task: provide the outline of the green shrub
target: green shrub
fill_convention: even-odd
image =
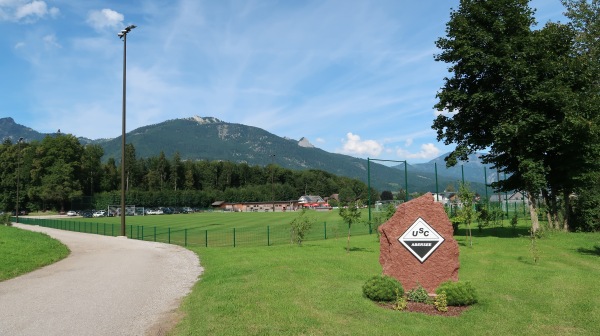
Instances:
[[[477,302],[477,297],[476,292],[473,286],[468,282],[458,282],[448,281],[441,284],[436,290],[436,294],[440,294],[445,292],[448,306],[464,306],[473,304]]]
[[[307,210],[303,209],[299,215],[290,223],[291,227],[292,238],[292,242],[301,245],[306,235],[310,230],[315,220],[312,216],[308,215]]]
[[[393,301],[397,299],[397,296],[401,296],[404,294],[404,290],[400,282],[396,279],[389,276],[383,275],[377,275],[367,280],[363,287],[363,294],[368,298],[374,301]]]
[[[396,289],[396,298],[395,303],[393,307],[394,310],[402,311],[406,309],[408,304],[406,297],[400,293],[398,289]]]
[[[421,285],[418,285],[417,287],[408,291],[407,296],[409,301],[416,302],[427,303],[430,301],[429,294]]]
[[[435,299],[434,303],[435,309],[441,312],[448,312],[447,296],[444,290],[440,294],[439,293]]]
[[[4,225],[11,226],[12,224],[10,220],[11,215],[8,213],[2,213],[0,216],[0,224]]]

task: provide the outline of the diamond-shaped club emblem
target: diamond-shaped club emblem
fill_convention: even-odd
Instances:
[[[439,234],[428,224],[421,218],[418,218],[414,223],[398,240],[402,244],[422,263],[440,246],[445,239]]]

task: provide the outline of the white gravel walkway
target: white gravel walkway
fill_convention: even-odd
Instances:
[[[197,255],[179,246],[133,240],[121,237],[112,237],[65,231],[28,225],[15,224],[20,228],[46,233],[67,245],[72,252],[68,257],[56,263],[30,273],[0,283],[0,335],[162,335],[176,320],[176,310],[182,298],[187,294],[202,272]]]

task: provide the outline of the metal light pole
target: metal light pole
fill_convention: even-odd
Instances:
[[[126,133],[126,57],[127,35],[132,29],[137,27],[134,25],[129,25],[118,34],[119,38],[123,39],[124,44],[123,61],[123,86],[122,109],[122,124],[121,165],[121,209],[120,213],[121,219],[121,236],[126,236],[125,211],[125,155]]]
[[[21,149],[21,144],[23,140],[23,137],[20,137],[18,141],[17,166],[17,175],[16,196],[16,207],[15,211],[16,223],[20,222],[19,221],[19,198],[20,178],[20,169]]]

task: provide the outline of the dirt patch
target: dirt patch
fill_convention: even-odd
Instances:
[[[436,316],[456,317],[461,315],[465,311],[470,308],[468,306],[448,306],[448,312],[441,312],[437,310],[433,304],[420,303],[416,302],[408,302],[406,309],[402,312],[408,312],[419,313]],[[377,303],[380,307],[393,310],[395,305],[392,303],[380,302],[382,303]]]
[[[177,309],[176,309],[168,313],[165,313],[157,322],[148,329],[146,331],[145,336],[165,336],[184,318],[184,313]]]

